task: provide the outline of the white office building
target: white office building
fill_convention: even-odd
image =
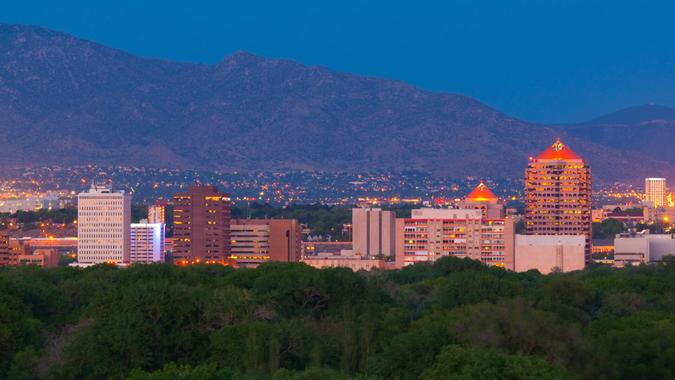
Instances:
[[[103,263],[107,263],[119,265],[127,265],[130,261],[130,231],[131,209],[131,196],[123,192],[113,192],[109,187],[92,185],[91,190],[78,194],[78,266],[86,266]]]
[[[165,260],[165,224],[161,223],[150,223],[146,220],[141,220],[140,223],[132,223],[130,227],[130,263],[163,263]]]

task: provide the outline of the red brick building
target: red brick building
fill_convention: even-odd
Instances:
[[[230,198],[228,194],[219,192],[217,186],[203,185],[194,185],[189,187],[188,192],[175,194],[173,198],[174,207],[173,211],[174,235],[173,257],[176,264],[207,263],[225,263],[230,253]]]

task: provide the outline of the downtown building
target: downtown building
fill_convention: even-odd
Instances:
[[[504,216],[503,206],[495,195],[482,182],[460,203],[461,209],[442,209],[426,208],[411,210],[411,218],[400,218],[396,220],[396,266],[400,267],[422,262],[432,262],[444,257],[469,258],[480,261],[487,265],[512,269],[514,252],[514,220]]]
[[[379,208],[369,208],[352,208],[352,250],[354,255],[365,257],[377,257],[394,256],[395,244],[395,230],[396,220],[394,211],[385,211]]]
[[[0,266],[8,266],[13,265],[13,256],[12,251],[10,245],[10,241],[9,232],[5,230],[0,231]]]
[[[268,261],[285,262],[296,262],[300,260],[302,249],[302,227],[297,219],[238,219],[232,221],[230,226],[231,252],[229,258],[241,267],[256,267],[260,264]]]
[[[163,263],[165,260],[165,224],[161,223],[150,223],[146,220],[141,220],[140,223],[132,223],[130,227],[130,263]]]
[[[123,192],[113,192],[110,187],[97,185],[93,185],[89,191],[78,194],[78,236],[77,245],[78,253],[76,266],[88,266],[103,263],[119,265],[128,265],[130,261],[130,231],[131,209],[131,196]]]
[[[645,178],[645,201],[650,203],[649,207],[656,208],[663,207],[667,205],[667,185],[666,178]]]
[[[397,220],[393,211],[386,211],[379,208],[359,207],[352,209],[352,242],[328,243],[309,243],[302,260],[305,264],[317,268],[331,268],[340,267],[349,268],[354,271],[365,270],[370,270],[374,268],[385,268],[385,262],[394,262],[396,254],[396,226]],[[328,249],[326,244],[334,245]]]
[[[184,265],[198,263],[225,263],[230,254],[230,198],[228,194],[219,192],[216,186],[196,184],[189,187],[187,192],[180,193],[173,195],[173,223],[174,227],[173,248],[173,256],[175,264]]]
[[[628,265],[635,265],[648,264],[662,261],[667,256],[675,256],[675,234],[651,234],[648,229],[641,232],[636,232],[632,231],[616,235],[614,241],[614,267],[624,267]]]
[[[531,158],[525,173],[525,230],[528,235],[565,235],[583,236],[585,263],[591,263],[591,230],[592,226],[591,213],[591,169],[584,160],[558,139],[554,143],[536,157]]]
[[[148,217],[147,219],[148,223],[153,224],[158,223],[167,225],[168,202],[165,200],[159,200],[154,203],[148,206]]]

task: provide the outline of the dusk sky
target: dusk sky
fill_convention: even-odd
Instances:
[[[403,80],[428,90],[453,92],[472,96],[503,112],[529,121],[546,122],[571,122],[582,121],[628,106],[649,103],[675,106],[675,1],[654,1],[532,0],[528,1],[482,0],[448,1],[242,1],[235,3],[196,1],[22,1],[4,1],[0,6],[0,22],[37,25],[65,32],[139,55],[174,60],[213,63],[240,49],[268,57],[288,58],[310,65],[319,65],[342,71]]]

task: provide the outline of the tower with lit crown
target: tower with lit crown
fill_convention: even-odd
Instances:
[[[499,219],[504,217],[504,205],[499,202],[499,198],[487,187],[483,181],[482,180],[466,197],[459,205],[464,208],[471,209],[469,208],[481,209],[483,214],[483,219]]]
[[[591,169],[585,161],[557,138],[555,142],[535,158],[531,159],[525,172],[525,225],[527,234],[536,235],[585,235],[585,254],[587,264],[591,259]]]

